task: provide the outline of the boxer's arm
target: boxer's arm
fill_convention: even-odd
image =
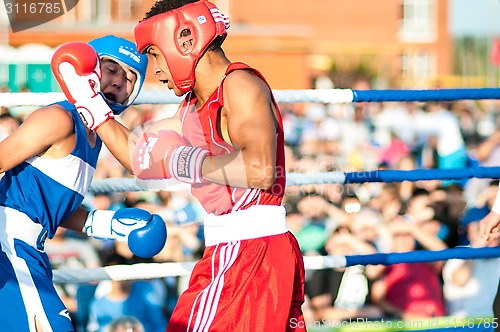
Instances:
[[[203,164],[203,178],[209,181],[239,187],[268,189],[274,183],[276,176],[276,153],[277,125],[271,96],[267,85],[258,77],[246,71],[236,71],[228,75],[224,83],[224,99],[225,103],[222,115],[227,121],[227,132],[230,141],[238,150],[234,153],[228,155],[207,157]]]
[[[73,133],[73,121],[70,113],[64,110],[61,106],[54,105],[39,109],[31,113],[22,124],[22,125],[0,143],[0,173],[6,172],[31,157],[40,154],[59,142],[66,138]]]
[[[138,137],[132,132],[120,123],[114,119],[110,119],[99,127],[96,132],[112,154],[127,170],[131,174],[133,174],[131,160],[131,156],[135,143],[138,141]]]
[[[97,210],[89,211],[80,206],[74,213],[63,222],[62,227],[76,231],[83,232],[87,235],[101,239],[114,239],[120,241],[126,241],[131,251],[136,255],[142,257],[151,257],[159,253],[164,246],[167,237],[165,221],[158,215],[149,213],[148,211],[136,208],[126,208],[115,211],[107,210]]]
[[[52,58],[51,63],[52,70],[56,79],[70,102],[74,103],[84,122],[90,129],[96,131],[111,152],[122,164],[131,173],[131,165],[128,144],[130,133],[126,128],[119,123],[113,120],[114,116],[109,106],[100,94],[100,84],[101,74],[100,61],[98,56],[94,49],[88,44],[79,42],[73,42],[64,44],[57,49]],[[104,125],[106,129],[99,129]]]
[[[481,236],[485,239],[500,239],[500,185],[497,193],[490,212],[484,218],[479,221],[479,232]]]
[[[84,232],[84,224],[87,216],[89,212],[87,209],[82,206],[79,206],[76,211],[65,220],[61,226],[67,229],[78,232]]]

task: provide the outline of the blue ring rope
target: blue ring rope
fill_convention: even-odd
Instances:
[[[466,99],[500,99],[500,90],[497,88],[479,88],[477,89],[446,89],[424,90],[352,90],[353,94],[353,102],[371,102],[394,101],[446,101]]]
[[[345,183],[385,182],[419,181],[422,180],[448,180],[468,178],[488,178],[495,179],[500,178],[500,167],[476,167],[472,168],[461,168],[439,169],[425,169],[403,170],[380,170],[345,173]]]
[[[378,170],[346,173],[342,172],[306,173],[288,173],[286,186],[295,186],[313,184],[343,184],[373,182],[396,182],[409,181],[432,180],[448,180],[468,178],[483,178],[496,179],[500,178],[500,167],[476,167],[472,168],[436,169],[396,170]],[[106,179],[97,179],[92,182],[90,189],[90,193],[94,194],[101,193],[134,191],[144,191],[147,190],[137,185],[133,178],[110,178]]]
[[[495,247],[486,247],[480,248],[460,247],[450,248],[438,251],[422,250],[418,250],[410,252],[398,253],[380,253],[365,255],[358,255],[346,256],[346,266],[363,265],[376,265],[380,264],[385,265],[389,265],[401,263],[406,263],[429,262],[452,259],[452,258],[463,259],[493,258],[500,257],[500,246]]]

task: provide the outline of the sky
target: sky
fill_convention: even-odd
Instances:
[[[449,0],[450,12],[449,23],[452,34],[456,36],[470,35],[479,36],[496,36],[500,37],[500,0]]]

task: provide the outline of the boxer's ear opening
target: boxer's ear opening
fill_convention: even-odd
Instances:
[[[179,50],[184,54],[187,54],[191,52],[193,48],[194,42],[193,36],[190,29],[183,29],[180,34],[177,41]]]

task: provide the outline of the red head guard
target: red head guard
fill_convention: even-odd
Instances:
[[[150,45],[157,46],[165,58],[175,86],[184,93],[193,89],[195,80],[194,71],[197,63],[211,42],[218,36],[226,36],[229,25],[229,19],[221,13],[213,3],[205,0],[201,0],[140,21],[136,26],[134,32],[138,51],[143,54]],[[185,41],[193,39],[193,45],[188,51],[184,51],[181,46]],[[186,29],[192,32],[189,36],[181,37],[181,32]]]

